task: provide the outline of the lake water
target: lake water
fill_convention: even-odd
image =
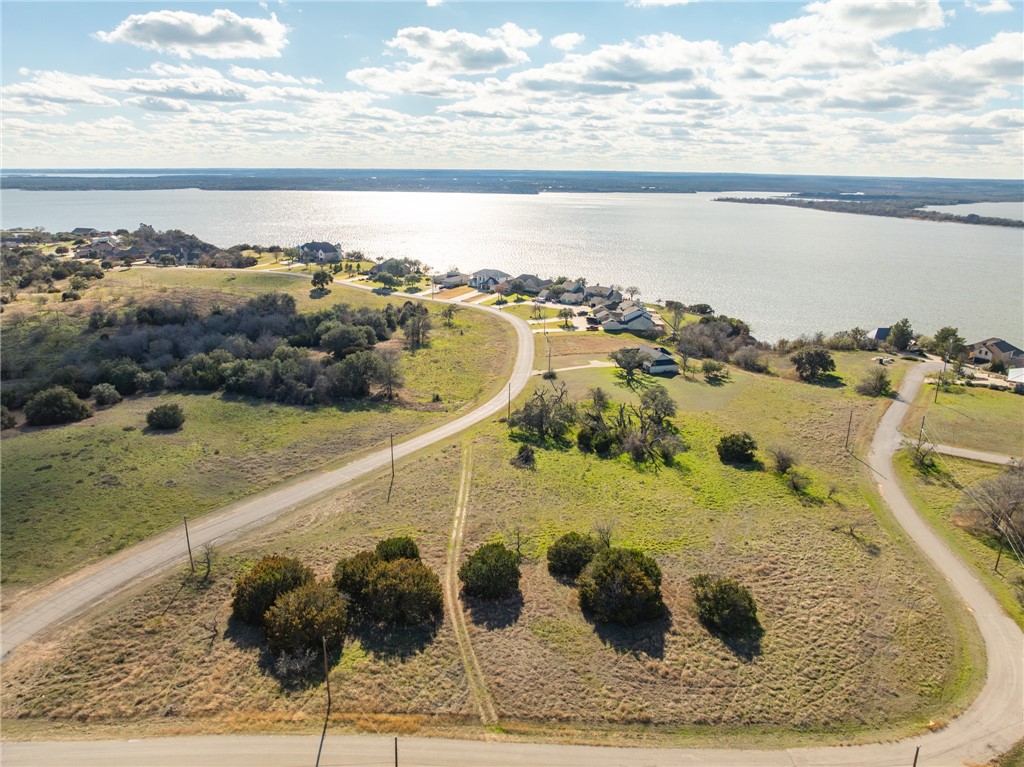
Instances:
[[[585,278],[592,283],[639,286],[643,298],[709,303],[718,311],[746,319],[756,335],[769,341],[815,331],[887,325],[907,316],[917,330],[929,333],[944,325],[957,325],[969,342],[994,335],[1024,346],[1024,230],[852,215],[774,206],[713,202],[714,194],[564,194],[514,195],[399,192],[215,191],[185,190],[150,191],[38,192],[2,191],[2,227],[39,226],[52,231],[87,226],[101,229],[136,228],[141,221],[161,229],[179,228],[224,248],[242,242],[291,246],[314,239],[340,243],[344,249],[360,249],[369,257],[410,256],[441,270],[454,265],[467,273],[481,268]]]

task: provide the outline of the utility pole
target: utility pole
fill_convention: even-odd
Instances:
[[[913,763],[912,767],[917,767],[919,753],[920,751],[920,746],[917,746],[915,752]]]
[[[320,759],[327,728],[332,705],[329,676],[329,670],[326,643],[326,638],[322,637],[323,656],[327,697],[327,707],[326,714],[316,761],[316,767],[319,767]]]
[[[511,384],[509,381],[508,388],[508,400],[507,417],[507,421],[510,421],[511,413]]]
[[[391,464],[391,477],[387,497],[386,504],[390,503],[390,497],[392,493],[395,476],[394,446],[393,441],[393,432],[390,436]]]
[[[849,444],[850,436],[852,428],[852,422],[854,411],[851,407],[850,420],[849,418],[848,428],[846,436],[846,451],[849,452]]]
[[[190,544],[190,541],[187,524],[187,516],[183,516],[186,540],[190,562],[191,570],[193,574],[195,570],[193,555]]]
[[[394,738],[394,767],[398,767],[398,739],[396,735]]]

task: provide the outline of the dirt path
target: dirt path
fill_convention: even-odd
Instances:
[[[496,710],[471,642],[463,608],[459,596],[458,577],[459,557],[462,545],[472,476],[472,445],[467,441],[463,451],[461,477],[447,555],[447,562],[445,574],[445,596],[446,608],[454,627],[461,657],[480,718],[483,724],[494,724],[497,720]]]

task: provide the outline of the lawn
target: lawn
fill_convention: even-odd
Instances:
[[[948,391],[940,391],[936,403],[934,386],[924,386],[900,427],[907,435],[917,435],[923,417],[926,431],[931,440],[939,444],[945,444],[1020,457],[1024,456],[1024,397],[1010,392],[977,387],[954,386]]]
[[[945,456],[938,461],[934,470],[922,472],[914,466],[908,454],[899,455],[896,464],[897,473],[904,490],[918,511],[947,543],[976,573],[1011,617],[1024,629],[1024,606],[1020,601],[1024,594],[1024,563],[1017,561],[1009,550],[1004,550],[999,573],[993,571],[999,543],[990,537],[973,535],[964,528],[962,519],[957,516],[956,507],[962,495],[962,488],[968,488],[980,481],[997,475],[1001,469],[997,466]]]
[[[0,566],[6,604],[24,587],[53,578],[177,524],[184,512],[192,518],[305,472],[321,469],[386,444],[390,433],[400,440],[463,412],[494,394],[506,380],[514,355],[514,338],[506,323],[483,312],[461,311],[450,328],[437,316],[428,348],[402,354],[406,382],[396,406],[373,403],[307,408],[218,394],[169,394],[133,397],[80,423],[46,428],[21,427],[4,432],[2,526],[3,557]],[[160,295],[174,301],[191,300],[202,306],[217,301],[228,303],[269,290],[283,289],[296,295],[304,308],[338,302],[379,306],[388,301],[369,292],[336,286],[327,297],[309,299],[307,283],[294,277],[254,272],[228,274],[204,270],[155,269],[116,273],[96,289],[107,306]],[[49,328],[45,344],[31,344],[38,320],[24,319],[13,332],[34,355],[55,355],[77,344],[86,319],[79,314]],[[181,402],[188,418],[181,432],[157,435],[145,431],[145,412],[160,402]],[[125,289],[141,276],[143,296],[134,296]],[[5,353],[13,345],[4,312]],[[400,346],[400,335],[385,345]]]
[[[531,303],[510,303],[500,307],[503,312],[513,314],[524,319],[531,320],[536,318],[536,312],[540,312],[542,318],[556,318],[559,310],[550,306],[539,305]],[[481,303],[494,305],[492,301],[485,301]]]
[[[734,745],[854,741],[915,731],[954,715],[977,689],[984,662],[976,631],[942,580],[933,574],[878,504],[855,459],[842,450],[851,407],[860,448],[884,406],[841,388],[808,385],[785,378],[735,372],[721,387],[679,377],[666,384],[683,409],[676,420],[689,447],[673,466],[637,467],[626,458],[602,459],[566,446],[540,447],[534,471],[515,469],[508,461],[519,446],[497,420],[480,425],[461,438],[435,446],[400,464],[394,494],[388,504],[386,471],[306,506],[220,551],[209,590],[186,589],[169,610],[180,576],[166,577],[83,624],[8,662],[2,702],[13,732],[68,732],[82,721],[135,733],[261,730],[314,731],[322,706],[323,686],[287,687],[269,678],[257,638],[228,623],[230,584],[247,561],[270,551],[297,554],[326,576],[338,557],[366,547],[384,534],[414,534],[427,564],[441,573],[467,445],[472,449],[464,556],[483,541],[520,539],[524,558],[521,599],[495,605],[466,604],[470,634],[505,737],[543,737],[581,742]],[[331,675],[338,729],[482,735],[447,616],[432,641],[400,631],[385,648],[364,634],[353,635]],[[669,619],[629,630],[595,627],[580,614],[574,589],[548,576],[544,553],[555,537],[570,530],[589,531],[596,523],[612,525],[614,543],[645,549],[660,561]],[[752,590],[765,633],[759,646],[733,651],[696,622],[687,579],[701,570],[736,576]],[[776,441],[793,445],[812,484],[805,495],[793,492],[768,466],[745,470],[721,464],[713,448],[720,434],[741,428],[750,431],[763,447]],[[574,392],[587,386],[586,375],[609,375],[604,382],[615,401],[631,396],[605,369],[560,374]],[[856,376],[866,364],[854,355],[840,363],[841,376]],[[89,682],[100,674],[113,681],[98,688]]]

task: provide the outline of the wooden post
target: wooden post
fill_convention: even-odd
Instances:
[[[395,474],[394,448],[393,439],[393,433],[391,433],[390,436],[391,465],[391,475],[393,480]]]
[[[327,697],[327,707],[326,714],[316,761],[316,766],[319,767],[320,759],[327,728],[332,705],[329,676],[329,669],[326,644],[326,638],[322,637],[323,656]]]
[[[849,453],[849,441],[852,428],[852,422],[854,410],[851,407],[850,420],[849,418],[848,428],[846,436],[846,449]]]
[[[394,738],[394,767],[398,767],[398,739],[396,735]]]
[[[916,746],[915,754],[912,767],[917,767],[919,753],[920,751],[920,746]]]
[[[998,568],[1000,563],[1003,546],[1003,538],[1001,535],[999,538],[999,547],[997,555],[997,559],[994,567],[994,571],[998,573]]]
[[[191,570],[193,574],[195,570],[193,555],[190,544],[190,541],[187,524],[187,516],[183,516],[186,540],[190,562]]]
[[[507,418],[507,422],[510,421],[511,411],[511,382],[508,385],[508,399]]]

